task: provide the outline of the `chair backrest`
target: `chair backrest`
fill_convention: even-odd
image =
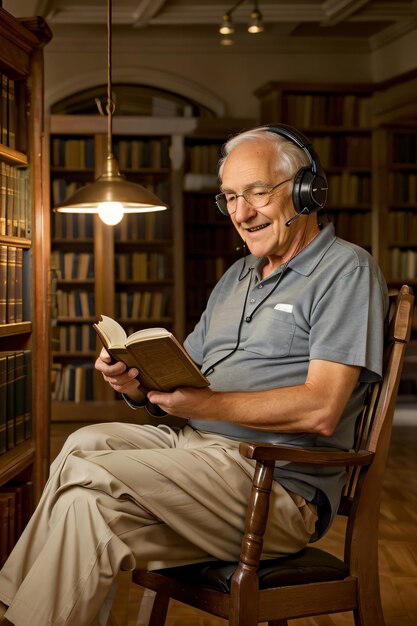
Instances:
[[[349,471],[347,481],[338,513],[348,516],[346,535],[345,556],[351,567],[359,550],[369,550],[369,543],[373,543],[377,551],[378,524],[380,501],[383,485],[383,478],[388,456],[392,428],[392,424],[406,346],[410,337],[412,321],[414,297],[412,291],[407,285],[403,285],[399,292],[390,294],[390,304],[384,342],[384,368],[382,381],[371,386],[363,411],[358,421],[354,448],[373,452],[375,456],[371,466],[355,467]]]

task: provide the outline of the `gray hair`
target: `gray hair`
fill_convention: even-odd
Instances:
[[[219,179],[221,180],[224,165],[229,154],[239,145],[248,141],[257,141],[261,140],[270,142],[276,147],[276,170],[284,176],[292,178],[301,167],[310,166],[310,161],[307,154],[298,146],[294,142],[283,137],[274,132],[268,130],[268,127],[259,127],[251,130],[246,131],[234,136],[225,143],[222,148],[222,156],[219,161],[218,170]]]

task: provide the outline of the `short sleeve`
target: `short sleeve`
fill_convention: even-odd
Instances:
[[[362,367],[361,382],[373,382],[381,377],[382,371],[384,322],[388,301],[385,283],[371,265],[360,265],[333,282],[320,299],[311,314],[310,359],[318,359],[329,360]]]

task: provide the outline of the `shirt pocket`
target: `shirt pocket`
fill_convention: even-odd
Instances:
[[[248,324],[247,337],[242,347],[247,351],[270,358],[280,358],[289,356],[296,328],[295,319],[291,312],[279,310],[268,307],[258,312],[251,323]]]

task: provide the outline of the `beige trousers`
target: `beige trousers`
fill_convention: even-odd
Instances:
[[[195,431],[188,426],[178,431],[162,426],[111,423],[88,426],[71,435],[51,467],[50,477],[38,507],[0,574],[0,600],[10,607],[5,616],[16,626],[87,626],[91,624],[105,624],[116,578],[120,571],[142,566],[152,569],[212,559],[237,560],[244,526],[246,501],[250,492],[254,463],[240,457],[237,442],[221,436]],[[267,558],[297,551],[306,544],[314,531],[317,511],[298,496],[287,492],[278,484],[274,483],[271,507],[263,554]]]

